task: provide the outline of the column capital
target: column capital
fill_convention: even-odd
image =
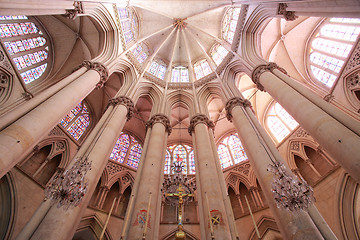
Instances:
[[[110,99],[106,108],[107,109],[111,104],[111,106],[122,105],[126,107],[128,111],[127,116],[127,120],[130,120],[132,116],[134,113],[134,106],[133,101],[129,98],[125,96],[121,96],[114,98]]]
[[[109,75],[109,72],[106,66],[101,63],[97,62],[93,62],[86,60],[82,63],[81,67],[85,67],[89,70],[94,70],[98,72],[100,76],[100,80],[98,84],[96,86],[97,89],[101,88],[107,80]]]
[[[249,100],[240,98],[241,97],[234,97],[230,99],[229,99],[225,106],[226,114],[227,119],[231,122],[233,117],[231,113],[233,108],[236,106],[249,107],[251,106],[251,104]]]
[[[254,68],[253,72],[252,73],[252,81],[256,84],[257,88],[261,91],[265,91],[264,87],[263,86],[260,82],[260,78],[261,74],[268,71],[268,72],[272,72],[275,69],[277,69],[283,73],[287,75],[287,74],[286,70],[278,66],[276,63],[271,62],[267,64],[262,64]]]
[[[165,127],[165,128],[168,133],[169,136],[172,130],[172,127],[170,126],[170,122],[168,117],[166,115],[162,114],[154,114],[148,122],[147,120],[146,127],[146,128],[150,127],[151,129],[155,123],[162,123]]]
[[[285,3],[279,3],[278,10],[277,14],[279,15],[283,15],[284,19],[287,21],[293,21],[299,17],[295,15],[295,11],[288,11],[285,9],[289,6]]]
[[[210,120],[206,115],[202,114],[198,114],[194,116],[193,116],[190,122],[190,125],[188,129],[189,134],[192,135],[192,133],[194,130],[196,125],[200,123],[206,124],[208,128],[214,129],[215,125],[214,125],[213,121]]]
[[[72,20],[74,20],[77,16],[79,14],[83,14],[84,12],[82,2],[78,1],[74,1],[74,5],[73,3],[74,9],[66,9],[65,15],[64,16],[69,19]]]

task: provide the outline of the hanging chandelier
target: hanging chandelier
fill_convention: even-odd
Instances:
[[[296,175],[295,177],[289,175],[286,171],[285,165],[277,161],[273,162],[273,164],[269,164],[267,170],[271,172],[275,175],[272,185],[272,191],[274,195],[274,198],[278,208],[282,208],[288,210],[292,212],[298,212],[302,210],[306,211],[308,208],[315,200],[313,193],[313,190],[304,179],[299,180]]]
[[[89,162],[87,157],[78,157],[73,165],[70,169],[66,170],[62,173],[55,175],[47,185],[45,192],[45,199],[51,199],[52,204],[57,203],[57,208],[64,207],[64,210],[78,206],[86,193],[88,189],[88,184],[85,180],[85,176],[87,172],[91,169],[91,162]]]

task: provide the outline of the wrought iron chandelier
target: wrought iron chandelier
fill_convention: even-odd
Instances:
[[[298,212],[302,210],[306,211],[308,208],[315,200],[313,193],[313,189],[309,185],[304,179],[299,180],[297,176],[290,176],[286,171],[286,167],[281,163],[276,160],[273,164],[269,164],[267,170],[273,173],[276,176],[273,178],[272,189],[273,195],[278,208],[282,208],[288,210],[292,212]]]
[[[66,170],[62,173],[56,174],[48,184],[45,190],[45,199],[51,199],[52,204],[55,204],[57,201],[57,206],[58,208],[62,207],[66,210],[78,206],[86,193],[88,189],[88,184],[85,180],[85,176],[87,172],[91,169],[91,162],[89,162],[87,157],[78,157],[73,165],[70,169]]]

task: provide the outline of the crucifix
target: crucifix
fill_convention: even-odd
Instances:
[[[182,223],[183,209],[184,199],[182,198],[187,197],[193,197],[194,195],[190,193],[185,193],[184,188],[183,190],[182,185],[180,182],[179,185],[176,191],[178,192],[174,193],[166,193],[165,196],[168,197],[177,197],[178,199],[178,230],[176,233],[176,239],[185,239],[185,232],[182,231],[183,228]]]

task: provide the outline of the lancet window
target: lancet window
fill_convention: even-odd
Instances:
[[[134,56],[141,65],[148,57],[149,53],[148,47],[144,44],[140,43],[142,44],[138,44],[136,47],[132,52]]]
[[[48,68],[50,56],[49,44],[50,40],[45,31],[41,28],[39,23],[33,18],[25,16],[0,16],[0,39],[15,67],[26,85],[38,79],[44,78],[46,72]]]
[[[61,120],[60,124],[75,140],[79,140],[89,126],[90,124],[90,118],[88,109],[85,103],[84,102],[80,102],[80,103],[76,105],[74,109],[73,109]]]
[[[189,75],[188,68],[186,67],[180,66],[176,66],[178,67],[174,67],[172,71],[172,75],[171,82],[189,82]]]
[[[225,49],[222,45],[218,44],[214,46],[211,51],[211,56],[214,61],[218,67],[221,63],[224,59],[228,53],[229,51]]]
[[[148,71],[153,75],[160,79],[164,80],[164,78],[166,70],[166,64],[164,63],[160,60],[153,60]]]
[[[311,44],[309,59],[310,59],[310,68],[312,73],[316,79],[328,87],[332,87],[334,83],[358,36],[360,32],[360,19],[342,18],[331,18],[324,24],[316,34]]]
[[[267,126],[273,136],[276,140],[277,142],[281,142],[285,137],[291,133],[291,131],[295,129],[298,125],[298,124],[295,120],[280,104],[276,102],[271,105],[267,114],[266,121]]]
[[[140,159],[142,151],[142,147],[138,141],[132,136],[126,133],[122,132],[115,145],[110,155],[110,159],[117,162],[125,164],[136,169],[138,168],[138,166]]]
[[[224,39],[231,44],[233,40],[235,33],[236,28],[240,12],[240,8],[229,8],[224,17],[224,19],[222,25],[222,35],[223,39]]]
[[[135,40],[136,35],[138,26],[136,17],[134,13],[131,9],[127,8],[120,8],[118,9],[120,21],[120,25],[125,43],[127,44],[133,40]]]
[[[194,64],[194,69],[196,77],[197,80],[203,78],[205,76],[209,75],[212,71],[206,59],[202,59],[204,60],[198,61],[198,62]]]
[[[168,147],[166,152],[165,159],[165,166],[164,173],[167,174],[174,174],[172,167],[174,163],[178,165],[179,164],[183,165],[183,169],[182,173],[185,174],[195,174],[195,166],[194,153],[192,147],[189,146],[185,144],[176,144]]]
[[[221,167],[224,169],[235,164],[237,164],[248,159],[244,149],[240,140],[237,133],[235,133],[223,139],[223,141],[218,145],[218,149],[217,149],[220,161]]]

